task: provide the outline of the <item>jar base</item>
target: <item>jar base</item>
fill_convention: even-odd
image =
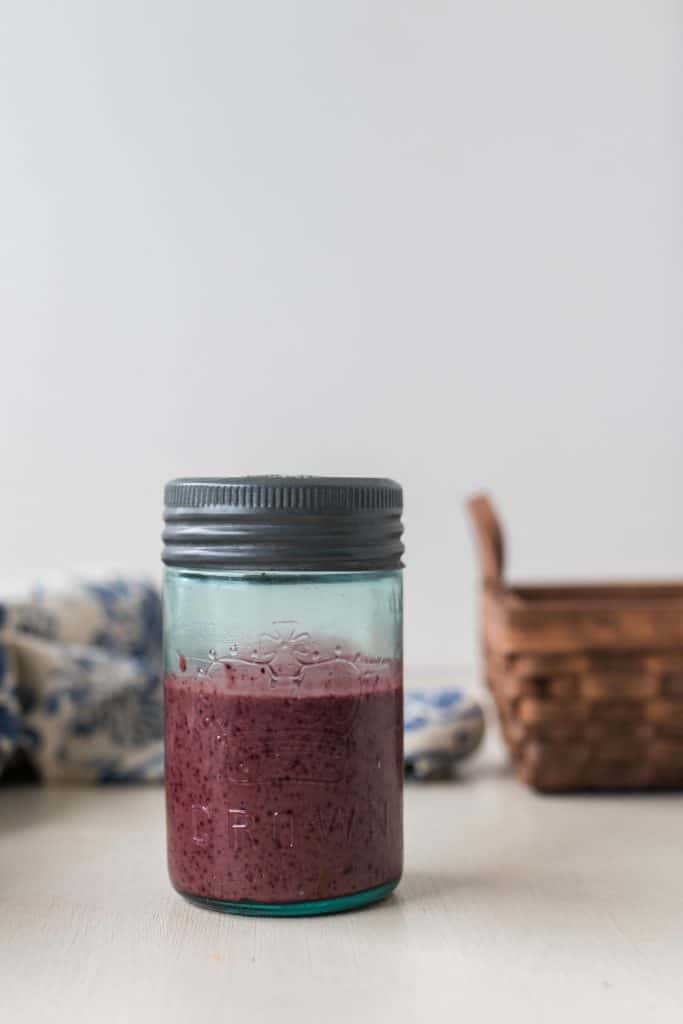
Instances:
[[[182,892],[179,893],[192,904],[210,910],[247,916],[293,917],[333,914],[355,909],[384,899],[390,895],[398,884],[399,879],[353,894],[326,899],[284,903],[264,903],[244,901],[240,902],[224,901]]]

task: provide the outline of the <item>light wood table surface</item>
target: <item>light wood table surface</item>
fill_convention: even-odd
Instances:
[[[680,1023],[683,1017],[683,804],[680,796],[543,798],[526,791],[491,757],[471,766],[466,782],[406,787],[406,873],[394,898],[368,910],[325,918],[289,920],[253,919],[210,913],[187,904],[170,889],[165,872],[163,791],[159,788],[0,789],[0,1020],[4,1022],[120,1022],[124,1024],[231,1022],[428,1022],[432,1020],[521,1022]]]

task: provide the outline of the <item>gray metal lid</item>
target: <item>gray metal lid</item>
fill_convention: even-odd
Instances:
[[[396,569],[402,567],[402,489],[394,480],[376,478],[343,478],[304,476],[257,476],[228,478],[180,478],[166,484],[162,560],[168,565],[193,568],[333,571]]]

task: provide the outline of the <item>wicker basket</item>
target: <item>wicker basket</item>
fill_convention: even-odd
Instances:
[[[637,585],[509,586],[503,582],[504,546],[499,522],[489,498],[479,495],[467,502],[478,545],[482,577],[481,600],[482,638],[487,682],[493,694],[517,777],[542,791],[606,789],[683,788],[683,585]]]

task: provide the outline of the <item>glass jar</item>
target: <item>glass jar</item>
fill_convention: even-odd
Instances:
[[[230,479],[189,479],[170,482],[165,493],[164,673],[168,860],[172,885],[190,900],[216,909],[253,914],[291,915],[334,912],[381,899],[396,887],[402,871],[402,658],[401,487],[389,480],[266,477]]]

